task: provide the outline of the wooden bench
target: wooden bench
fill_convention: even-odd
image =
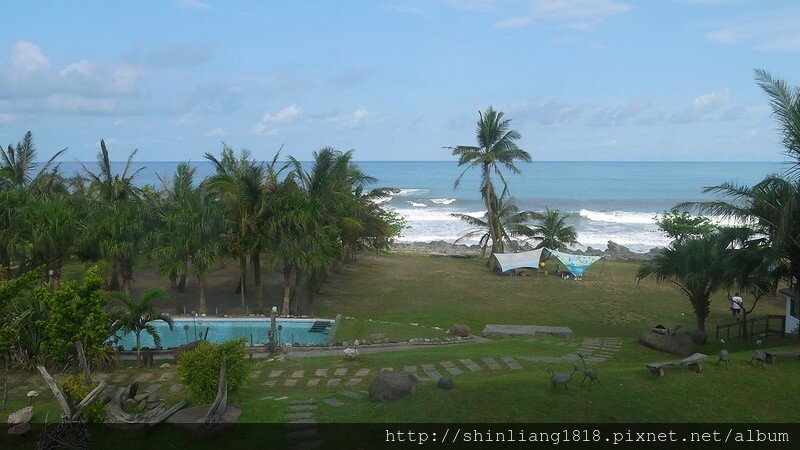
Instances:
[[[683,359],[671,361],[647,364],[646,366],[652,374],[660,377],[664,377],[664,368],[675,366],[688,366],[688,369],[696,373],[701,372],[701,367],[700,363],[709,356],[701,353],[694,353],[694,354]]]
[[[776,356],[800,357],[800,350],[792,350],[790,351],[778,351],[768,352],[770,351],[765,352],[766,356],[765,362],[769,364],[774,364]]]

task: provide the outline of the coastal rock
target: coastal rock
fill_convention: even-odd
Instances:
[[[375,401],[398,400],[410,396],[413,392],[418,380],[414,374],[404,372],[382,371],[376,377],[370,384],[369,391],[370,398]]]
[[[689,335],[685,333],[679,333],[675,335],[668,335],[646,331],[640,335],[639,342],[644,346],[669,353],[681,356],[689,356],[695,352],[695,345]]]
[[[452,257],[473,257],[481,254],[481,248],[477,245],[454,244],[439,240],[431,242],[397,242],[392,244],[391,250],[395,252],[423,254]],[[613,260],[636,261],[643,261],[650,260],[660,254],[663,249],[659,248],[654,248],[645,253],[637,253],[624,246],[609,240],[606,251],[589,247],[585,250],[572,250],[571,253],[593,256],[605,256]],[[510,252],[518,252],[531,250],[532,246],[528,243],[520,243],[513,240],[506,250]]]
[[[452,336],[466,337],[470,335],[471,331],[470,327],[464,324],[455,324],[449,329],[449,334]]]
[[[17,411],[11,413],[8,417],[7,423],[11,425],[26,423],[30,421],[33,415],[33,406],[28,406]]]
[[[453,389],[454,385],[453,381],[451,378],[447,377],[440,377],[437,382],[437,387],[440,389],[445,390],[449,390]]]

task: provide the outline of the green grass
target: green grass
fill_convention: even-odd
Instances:
[[[403,255],[378,256],[364,256],[332,277],[314,303],[316,315],[329,318],[339,314],[356,318],[342,321],[337,335],[340,341],[368,338],[370,334],[382,333],[393,340],[439,336],[454,323],[467,323],[477,335],[487,323],[571,326],[574,337],[566,341],[550,337],[500,339],[479,343],[427,347],[412,350],[362,355],[358,361],[348,362],[337,356],[290,359],[282,362],[258,360],[252,364],[261,374],[230,399],[243,407],[242,422],[279,422],[285,420],[286,402],[264,398],[284,396],[322,400],[345,389],[367,389],[369,378],[356,388],[305,387],[304,382],[292,388],[262,386],[270,371],[345,367],[377,370],[466,358],[514,356],[523,364],[523,370],[482,371],[455,376],[456,389],[443,392],[431,384],[422,384],[408,400],[381,403],[343,398],[347,405],[336,408],[319,401],[319,422],[622,422],[798,422],[800,417],[793,395],[800,370],[799,359],[782,358],[765,369],[746,364],[754,347],[752,340],[731,343],[733,368],[714,367],[718,346],[713,340],[714,326],[730,321],[725,292],[715,295],[707,324],[712,340],[697,350],[711,355],[701,374],[694,374],[682,367],[669,369],[664,379],[651,376],[644,364],[676,358],[638,345],[637,335],[658,323],[694,328],[695,322],[688,300],[672,285],[634,281],[637,264],[609,261],[590,268],[582,282],[562,280],[554,276],[502,277],[489,274],[480,260],[465,260]],[[574,380],[569,390],[551,391],[547,370],[571,372],[571,363],[549,364],[524,361],[519,356],[559,356],[575,349],[556,342],[581,342],[585,337],[622,337],[623,346],[607,361],[596,365],[602,384],[586,391]],[[782,298],[764,299],[753,315],[782,314]],[[52,417],[58,413],[48,393],[42,393],[34,420],[43,420],[45,411]],[[8,411],[26,405],[25,390],[11,393]],[[796,348],[798,342],[768,338],[765,348]],[[174,400],[184,397],[163,387],[158,393]],[[133,378],[141,369],[119,369]],[[26,386],[31,373],[14,379]],[[158,377],[166,369],[149,369]]]

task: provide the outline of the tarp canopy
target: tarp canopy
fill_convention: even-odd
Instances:
[[[580,277],[585,270],[592,264],[604,256],[588,256],[565,253],[556,250],[546,249],[554,256],[575,276]]]
[[[536,250],[518,253],[509,253],[503,254],[495,253],[494,256],[500,265],[502,272],[519,268],[539,268],[541,254],[544,248]]]

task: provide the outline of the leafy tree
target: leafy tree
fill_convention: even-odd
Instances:
[[[112,297],[121,304],[113,310],[111,314],[115,329],[127,333],[134,333],[136,340],[137,362],[140,358],[141,342],[141,334],[143,330],[152,337],[156,347],[161,347],[161,338],[152,323],[158,321],[164,321],[172,331],[174,321],[167,315],[156,311],[152,301],[158,299],[164,299],[169,295],[162,289],[152,288],[144,291],[140,294],[137,300],[133,300],[129,296],[116,294]]]
[[[93,266],[87,270],[82,282],[70,281],[63,283],[59,288],[42,292],[50,316],[43,324],[43,338],[42,349],[48,352],[54,362],[61,363],[67,362],[75,353],[75,341],[81,341],[89,358],[93,358],[104,352],[105,342],[110,336],[108,328],[109,318],[105,308],[107,303],[107,295],[103,288],[103,280],[97,267]]]
[[[534,213],[530,211],[520,211],[513,199],[504,195],[498,199],[494,199],[494,209],[496,212],[498,220],[498,231],[497,236],[509,244],[513,238],[518,237],[529,238],[535,236],[535,231],[526,222],[530,220]],[[488,245],[491,241],[492,237],[489,226],[487,214],[484,214],[483,218],[478,218],[464,214],[454,214],[450,215],[457,218],[469,224],[472,228],[468,230],[466,234],[456,240],[456,243],[468,238],[479,237],[479,244],[484,255]]]
[[[718,227],[712,223],[707,217],[701,216],[693,216],[687,212],[675,209],[666,213],[655,221],[657,226],[669,237],[673,240],[681,240],[692,237],[699,237],[706,236],[716,231]]]
[[[177,375],[180,382],[185,386],[191,397],[193,403],[198,405],[212,403],[217,394],[219,385],[219,376],[222,358],[226,358],[227,384],[229,394],[236,394],[243,384],[249,369],[249,364],[246,359],[246,353],[244,349],[245,339],[240,339],[217,344],[202,340],[194,350],[182,354],[178,362]]]
[[[532,213],[532,218],[538,222],[531,227],[533,232],[533,238],[541,241],[535,248],[540,248],[547,247],[555,250],[562,249],[577,243],[577,233],[574,227],[566,225],[566,220],[567,216],[558,210],[551,210],[547,207],[543,213],[537,212]]]
[[[477,146],[462,146],[450,147],[453,155],[459,157],[458,166],[468,165],[455,181],[454,187],[458,187],[465,173],[471,168],[479,168],[481,172],[481,181],[480,192],[487,210],[487,219],[492,246],[489,259],[489,266],[493,265],[491,255],[503,252],[503,240],[499,238],[499,224],[496,217],[497,213],[493,201],[496,197],[496,191],[492,178],[492,173],[496,174],[502,181],[504,189],[507,185],[501,167],[513,173],[520,173],[515,163],[517,161],[530,162],[532,159],[529,153],[517,147],[516,141],[521,137],[520,133],[510,129],[510,119],[504,119],[504,113],[496,111],[490,107],[484,112],[479,114],[476,132]]]
[[[718,233],[706,236],[689,238],[672,242],[667,248],[652,260],[642,264],[637,273],[637,280],[651,277],[658,281],[667,281],[677,286],[686,295],[693,307],[696,317],[698,330],[705,333],[705,322],[710,310],[710,296],[726,284],[725,266],[726,246],[728,242],[721,238]]]
[[[61,271],[63,266],[69,259],[79,232],[78,223],[75,209],[61,195],[49,198],[36,199],[30,202],[26,210],[28,227],[28,247],[33,256],[47,265],[49,277],[54,287],[58,287],[62,278]]]

